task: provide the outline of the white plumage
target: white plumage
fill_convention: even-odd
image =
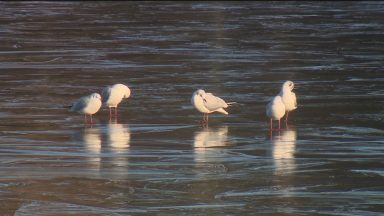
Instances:
[[[105,87],[102,92],[104,106],[108,107],[110,112],[110,119],[112,115],[111,110],[111,108],[115,108],[115,117],[117,114],[117,107],[121,102],[124,99],[129,98],[131,94],[131,90],[126,85],[120,84],[113,84],[115,85]]]
[[[280,128],[280,119],[285,115],[285,111],[286,109],[281,97],[282,96],[276,96],[267,104],[266,109],[266,114],[270,119],[270,128],[272,131],[273,127],[273,120],[278,120],[279,122],[279,130]]]
[[[286,121],[287,123],[288,119],[289,112],[295,110],[297,107],[297,102],[295,93],[291,91],[294,89],[294,83],[291,81],[286,81],[282,86],[279,96],[281,96],[283,102],[285,106],[286,114]]]
[[[100,108],[102,104],[100,94],[96,93],[93,93],[93,94],[86,96],[80,98],[80,99],[73,103],[73,104],[70,109],[70,111],[77,112],[85,115],[85,122],[86,120],[86,115],[90,115],[91,122],[92,124],[92,115],[99,111]]]
[[[191,100],[192,105],[200,112],[203,113],[203,123],[207,123],[208,121],[208,114],[215,112],[218,112],[223,114],[228,115],[228,112],[223,109],[229,107],[229,103],[227,103],[222,99],[216,96],[215,96],[211,93],[206,93],[204,90],[200,89],[193,93]]]

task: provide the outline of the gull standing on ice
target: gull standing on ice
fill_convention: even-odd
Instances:
[[[286,108],[282,100],[281,96],[275,96],[272,100],[272,101],[267,104],[266,109],[266,114],[270,119],[270,129],[272,132],[273,128],[273,120],[277,120],[279,121],[279,125],[278,129],[280,130],[281,128],[280,124],[280,120],[285,114]]]
[[[227,108],[227,107],[236,102],[227,103],[222,99],[218,97],[217,97],[210,93],[206,93],[204,90],[200,89],[193,93],[191,100],[192,105],[200,112],[203,113],[203,119],[202,123],[204,124],[208,124],[208,114],[215,112],[218,112],[223,114],[228,115],[228,112],[223,108]]]
[[[77,112],[85,115],[84,116],[85,123],[87,123],[87,115],[90,115],[90,122],[92,125],[92,115],[99,111],[100,108],[102,104],[100,94],[96,93],[93,93],[93,94],[86,96],[80,98],[80,99],[73,103],[74,104],[70,107],[70,111]]]
[[[285,106],[286,116],[285,121],[287,126],[289,112],[295,110],[297,107],[297,102],[295,93],[291,91],[294,89],[294,83],[291,81],[286,81],[282,86],[279,96],[281,96],[283,102]]]
[[[122,100],[130,97],[131,93],[131,91],[126,85],[120,84],[113,84],[115,85],[105,87],[102,92],[103,100],[103,104],[107,107],[109,108],[110,120],[112,116],[112,108],[115,108],[115,119],[117,116],[117,107]]]

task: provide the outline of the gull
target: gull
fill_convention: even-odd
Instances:
[[[81,97],[80,99],[73,103],[71,107],[70,106],[70,111],[79,113],[84,114],[85,123],[87,123],[87,115],[90,115],[90,122],[92,125],[92,115],[99,111],[100,108],[102,104],[100,94],[96,93],[92,93],[91,95]]]
[[[283,102],[285,106],[286,114],[286,116],[285,121],[287,125],[289,112],[295,110],[297,107],[297,102],[295,93],[291,91],[294,89],[294,83],[291,81],[286,81],[282,86],[279,96],[281,96]]]
[[[131,90],[125,85],[121,84],[113,84],[115,85],[105,87],[102,92],[103,99],[103,103],[105,106],[109,108],[110,119],[111,119],[112,113],[112,108],[115,108],[115,117],[117,117],[117,107],[121,101],[125,98],[129,98],[131,94]]]
[[[203,89],[199,89],[193,93],[191,100],[192,105],[200,112],[203,113],[203,119],[202,123],[204,124],[208,124],[208,114],[215,112],[218,112],[223,114],[228,115],[228,112],[223,108],[227,108],[230,105],[236,103],[234,102],[226,103],[224,100],[216,96],[215,96],[211,93],[206,93]]]
[[[281,97],[282,96],[276,96],[267,104],[266,109],[266,114],[270,119],[270,129],[272,132],[273,128],[273,120],[278,120],[279,122],[279,128],[278,128],[280,131],[280,120],[285,114],[286,109]]]

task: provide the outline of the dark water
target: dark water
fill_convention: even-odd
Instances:
[[[384,78],[383,72],[384,46],[384,2],[376,2],[86,2],[0,2],[0,215],[170,215],[379,215],[384,213],[384,140],[383,136]],[[83,125],[83,117],[62,108],[81,96],[100,91],[104,86],[119,82],[128,84],[132,90],[132,97],[121,105],[118,122],[108,122],[108,111],[104,109],[95,116],[96,123],[92,127]],[[290,79],[296,83],[299,108],[292,114],[290,128],[269,135],[265,107],[269,98],[277,93],[283,81]],[[199,87],[239,104],[230,108],[228,117],[216,114],[211,116],[209,128],[199,127],[200,114],[190,105],[190,96]]]

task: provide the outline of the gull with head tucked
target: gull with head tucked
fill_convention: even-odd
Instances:
[[[109,108],[110,120],[112,116],[112,108],[115,108],[115,117],[117,117],[117,107],[122,100],[130,97],[131,93],[131,91],[126,85],[120,84],[113,84],[115,85],[105,87],[102,92],[103,100],[103,104],[107,107]]]
[[[84,114],[85,122],[86,124],[87,122],[87,115],[90,115],[90,122],[92,125],[92,115],[99,111],[100,108],[102,104],[100,94],[96,93],[93,93],[93,94],[86,96],[80,98],[80,99],[73,103],[71,107],[70,106],[70,111],[77,112],[83,114]]]
[[[286,116],[285,120],[287,125],[289,112],[295,110],[297,107],[297,102],[295,93],[291,91],[294,89],[294,83],[291,81],[286,81],[282,86],[279,96],[282,98],[282,102],[283,102],[285,106]]]
[[[211,93],[206,93],[204,90],[200,89],[193,93],[191,100],[192,105],[200,112],[203,113],[203,119],[202,123],[204,124],[208,124],[208,114],[215,112],[218,112],[223,114],[228,115],[228,112],[224,109],[236,102],[227,103],[222,99],[216,96],[215,96]]]

